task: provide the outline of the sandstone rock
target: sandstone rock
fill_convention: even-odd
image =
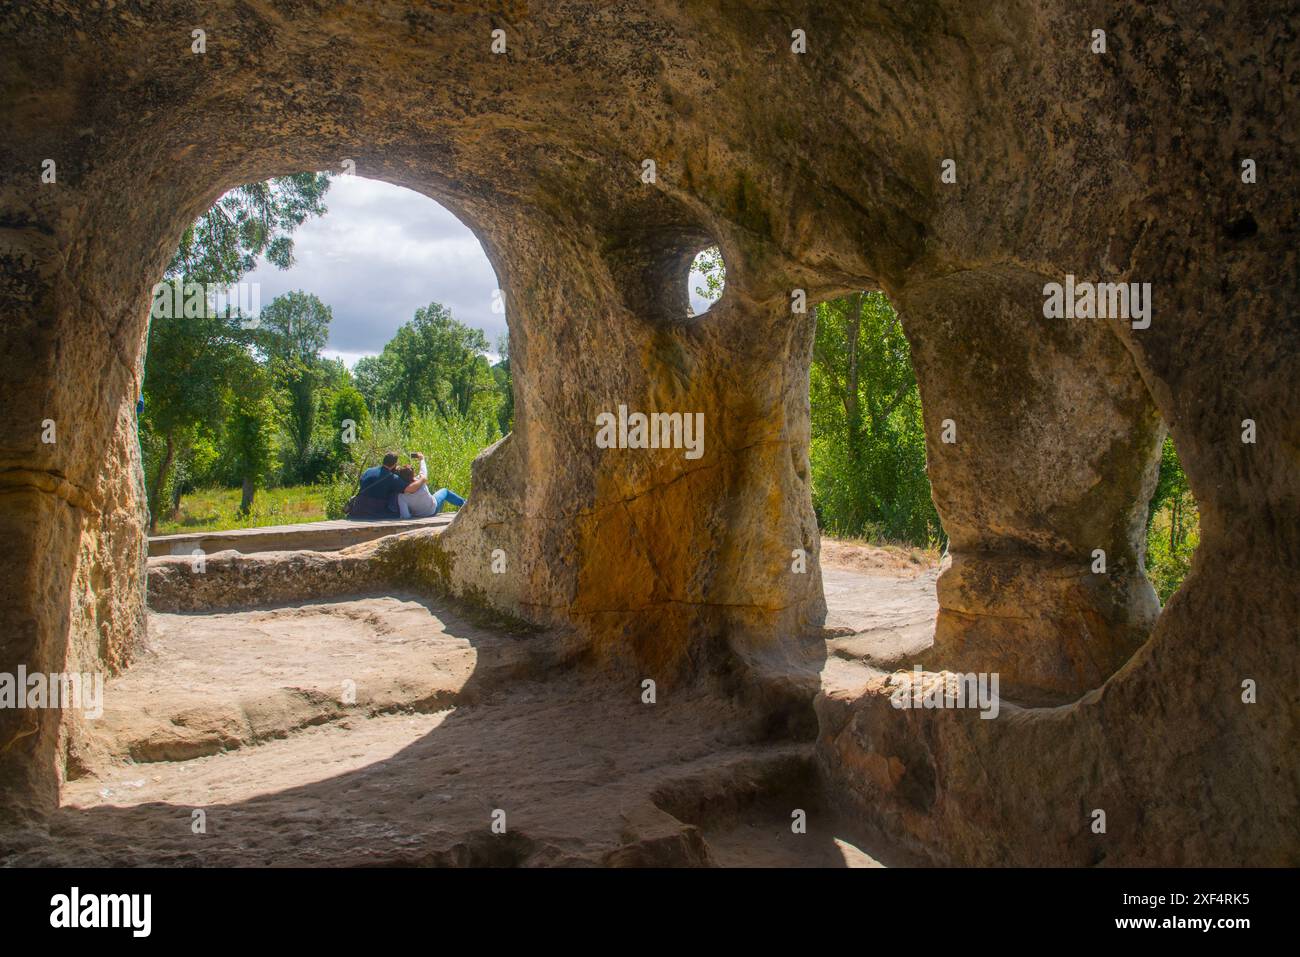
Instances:
[[[381,567],[371,559],[372,543],[337,552],[270,552],[247,555],[232,551],[217,552],[200,560],[187,556],[165,556],[148,559],[148,603],[153,610],[170,612],[203,611],[256,607],[368,592],[388,582]]]
[[[605,865],[615,867],[641,867],[712,866],[709,850],[697,828],[682,822],[651,804],[646,804],[623,815],[624,827],[621,836],[623,845],[605,857]]]
[[[921,844],[963,864],[1005,859],[1207,864],[1296,863],[1300,510],[1300,362],[1297,289],[1297,101],[1287,97],[1293,12],[1274,2],[1241,19],[1210,6],[1128,7],[1058,0],[1004,9],[958,2],[843,6],[797,17],[754,8],[582,2],[436,11],[396,0],[295,18],[265,0],[101,9],[38,0],[0,16],[0,74],[9,108],[1,152],[0,294],[7,338],[0,364],[0,532],[8,574],[0,585],[0,670],[126,665],[144,640],[143,520],[132,408],[140,391],[148,297],[184,227],[227,188],[276,174],[341,166],[423,191],[452,209],[479,235],[505,288],[515,380],[516,430],[476,463],[473,500],[427,553],[424,571],[447,589],[523,619],[574,628],[591,657],[671,686],[710,671],[742,687],[769,666],[816,670],[806,640],[825,616],[808,474],[810,315],[790,312],[793,289],[815,300],[853,289],[882,287],[900,305],[922,383],[934,494],[954,541],[929,668],[1002,670],[1028,693],[1073,703],[992,720],[882,709],[876,697],[822,703],[824,767],[833,784],[869,818],[902,801],[895,818]],[[1202,540],[1192,575],[1157,621],[1137,536],[1162,421],[1168,425],[1201,508]],[[56,712],[0,712],[0,815],[25,819],[54,807],[73,723]],[[1141,330],[1123,322],[1043,320],[1034,286],[1069,275],[1153,284],[1153,322]],[[618,407],[706,413],[704,456],[596,448],[594,417]],[[704,317],[686,319],[682,289],[692,253],[716,242],[727,260],[727,293]],[[1092,803],[1122,809],[1103,850],[1077,828]],[[182,603],[183,567],[166,565],[155,595]],[[791,19],[807,20],[808,53],[790,52]],[[1095,547],[1109,555],[1104,581],[1080,570]],[[211,24],[206,55],[186,53],[196,22]],[[1086,39],[1103,23],[1110,52],[1093,55]],[[233,566],[225,576],[234,601],[251,591]],[[490,54],[490,30],[505,26],[509,52]],[[956,420],[958,443],[941,444],[934,424]],[[790,695],[754,696],[765,708],[790,709]],[[39,182],[43,159],[57,160],[57,184]],[[807,552],[809,572],[791,572],[792,550]],[[643,159],[656,159],[657,182],[640,182]],[[1241,702],[1246,679],[1259,683],[1258,704]],[[1258,424],[1255,444],[1239,440],[1243,419]],[[1242,183],[1245,158],[1258,162],[1258,182]],[[940,181],[943,159],[956,161],[956,183]],[[40,441],[44,420],[58,424],[58,442]],[[508,572],[491,572],[492,550],[506,554]]]

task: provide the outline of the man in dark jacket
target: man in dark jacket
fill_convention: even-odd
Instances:
[[[349,502],[348,517],[355,519],[370,519],[398,517],[397,495],[408,489],[408,483],[399,476],[395,470],[398,460],[398,454],[389,451],[384,457],[382,466],[366,470],[362,475],[360,492]]]
[[[399,458],[397,453],[391,451],[386,453],[380,466],[375,466],[368,469],[363,472],[360,477],[359,487],[364,487],[369,482],[378,476],[384,469],[395,470]]]

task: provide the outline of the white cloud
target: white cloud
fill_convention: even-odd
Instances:
[[[243,280],[260,283],[263,306],[284,292],[300,289],[316,295],[334,311],[326,355],[343,358],[350,366],[363,355],[379,353],[401,324],[410,321],[416,309],[436,300],[449,308],[456,320],[484,331],[491,346],[506,332],[505,315],[492,312],[493,295],[498,287],[497,278],[476,237],[453,214],[422,194],[390,184],[355,176],[335,176],[325,197],[327,215],[310,219],[294,232],[295,264],[285,271],[263,262]]]

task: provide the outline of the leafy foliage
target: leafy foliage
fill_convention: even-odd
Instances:
[[[260,312],[258,326],[258,342],[265,354],[271,359],[294,359],[307,362],[315,361],[328,343],[329,329],[333,317],[331,309],[316,296],[302,291],[292,291],[278,296]]]
[[[405,419],[418,409],[432,409],[444,416],[466,416],[483,409],[496,407],[497,387],[486,357],[488,346],[484,333],[458,322],[444,305],[434,302],[419,309],[412,320],[400,327],[380,355],[359,360],[355,369],[358,386],[372,409],[379,413],[396,413]]]
[[[860,292],[818,305],[810,383],[812,418],[811,460],[814,507],[822,527],[835,536],[868,538],[925,545],[942,541],[945,537],[932,501],[925,459],[925,439],[919,395],[908,344],[895,311],[881,292]]]
[[[156,317],[151,320],[144,379],[144,411],[140,423],[146,474],[147,498],[152,525],[164,505],[172,480],[171,471],[178,459],[184,460],[199,436],[219,429],[227,408],[223,391],[212,384],[230,382],[245,355],[249,337],[236,316],[205,314],[194,317]]]
[[[350,383],[335,391],[329,413],[327,426],[332,436],[331,441],[335,464],[340,465],[351,459],[353,443],[344,442],[344,423],[350,421],[354,423],[355,437],[358,442],[365,442],[372,433],[370,414],[363,395]]]
[[[1164,441],[1157,485],[1149,507],[1146,563],[1147,573],[1162,603],[1167,602],[1190,571],[1192,556],[1199,542],[1199,512],[1172,441],[1168,436]]]
[[[288,447],[285,462],[286,478],[291,481],[315,481],[329,464],[328,445],[314,442],[319,416],[328,397],[322,390],[331,368],[321,360],[320,351],[327,345],[332,312],[316,295],[295,291],[278,296],[261,313],[257,341],[266,358],[278,391],[278,409]]]
[[[357,492],[361,473],[367,468],[379,464],[387,451],[396,451],[405,463],[411,451],[423,452],[428,462],[429,488],[447,487],[463,495],[469,495],[472,462],[483,449],[501,438],[494,414],[463,415],[455,411],[445,416],[432,411],[417,411],[404,418],[395,412],[373,419],[368,434],[350,447],[350,454],[326,493],[326,513],[329,518],[341,518],[346,501]]]
[[[255,490],[265,486],[273,465],[276,413],[271,374],[263,367],[248,356],[239,371],[239,387],[225,390],[228,407],[222,444],[228,464],[240,477],[243,493],[239,513],[247,515],[251,507]]]
[[[701,274],[705,284],[695,286],[695,294],[713,303],[721,297],[725,283],[725,267],[720,248],[714,245],[698,253],[692,264],[692,271]]]
[[[170,277],[183,277],[194,282],[232,283],[255,267],[258,257],[264,255],[269,262],[283,270],[293,264],[292,232],[310,216],[327,212],[322,200],[330,183],[329,174],[307,172],[240,186],[226,193],[185,231],[166,273]]]
[[[500,407],[498,411],[498,424],[503,435],[513,430],[514,402],[508,335],[503,335],[498,339],[497,350],[500,359],[492,367],[492,374],[497,392],[500,397]]]
[[[235,375],[256,342],[238,315],[205,308],[199,316],[152,317],[150,325],[143,390],[144,410],[140,423],[141,448],[145,466],[151,529],[155,526],[169,496],[175,508],[184,482],[193,470],[192,456],[197,444],[228,430],[244,435],[248,422],[223,422],[230,410],[247,410],[265,398],[260,381]],[[254,267],[260,254],[282,269],[293,263],[292,231],[309,216],[325,213],[322,198],[329,186],[328,174],[306,173],[238,187],[223,196],[185,231],[165,275],[175,282],[232,283]],[[264,478],[250,475],[244,487],[256,487]],[[232,395],[247,386],[254,390],[247,397]],[[259,455],[238,460],[251,463],[262,461]]]

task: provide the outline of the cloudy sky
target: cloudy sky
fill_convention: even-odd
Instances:
[[[506,330],[505,314],[491,311],[499,280],[476,238],[453,214],[425,196],[401,187],[356,176],[335,176],[325,197],[328,213],[305,222],[294,234],[296,265],[284,271],[263,262],[243,280],[261,283],[260,300],[263,306],[285,291],[300,290],[316,294],[333,312],[327,356],[343,358],[350,367],[361,356],[379,353],[400,325],[411,320],[416,309],[434,300],[447,306],[457,320],[484,331],[492,349]],[[708,304],[692,293],[692,302],[698,313]],[[692,276],[692,290],[701,278]]]
[[[461,323],[484,330],[491,346],[506,332],[505,314],[492,312],[493,295],[499,286],[495,273],[475,236],[453,214],[421,194],[393,185],[356,176],[335,176],[325,197],[328,213],[308,220],[294,232],[295,265],[284,271],[263,262],[243,280],[260,283],[263,307],[281,293],[298,289],[317,295],[333,312],[327,355],[343,358],[351,366],[360,356],[379,353],[400,325],[411,320],[416,309],[434,300],[446,305]]]

